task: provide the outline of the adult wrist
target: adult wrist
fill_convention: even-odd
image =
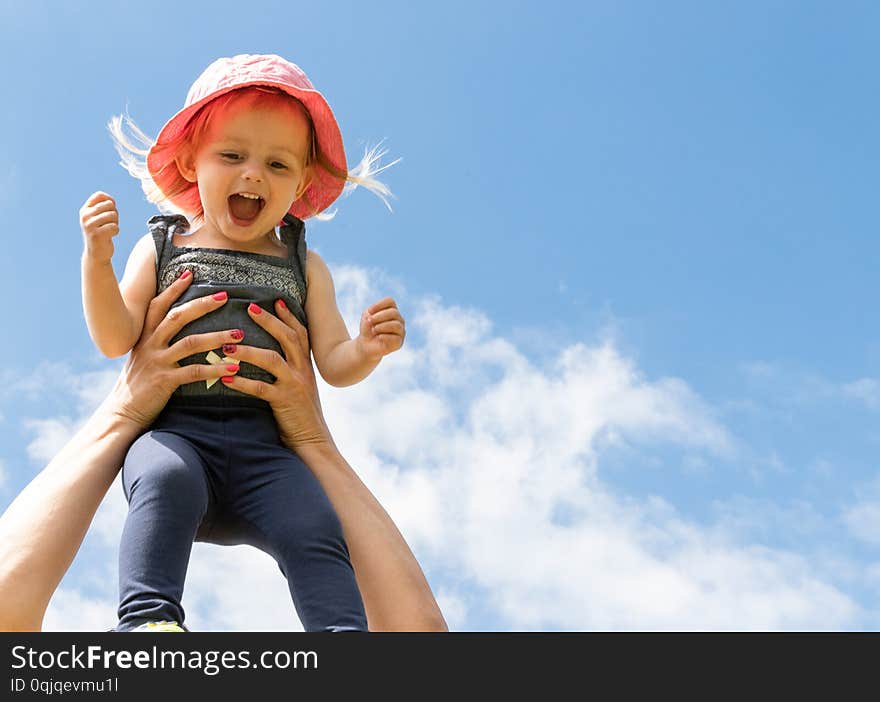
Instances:
[[[121,375],[117,380],[116,384],[104,401],[96,414],[101,414],[112,418],[119,429],[138,436],[151,425],[153,417],[149,417],[132,407],[132,394],[130,388]]]
[[[337,447],[329,435],[326,437],[314,440],[300,442],[290,448],[308,465],[313,460],[317,460],[338,459],[341,455]]]
[[[141,424],[112,404],[105,400],[87,421],[80,431],[90,437],[89,442],[94,443],[114,436],[113,441],[119,441],[128,446],[143,433],[144,429]]]

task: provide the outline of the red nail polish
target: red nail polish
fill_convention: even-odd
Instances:
[[[185,270],[180,274],[179,278],[182,280],[187,278],[192,275],[191,271],[187,270]]]
[[[221,380],[224,384],[228,384],[232,382],[233,382],[234,378],[235,377],[229,376],[223,376],[222,378],[221,376]]]
[[[222,350],[225,356],[231,355],[235,353],[237,349],[237,344],[222,344]]]
[[[256,315],[261,314],[262,310],[259,306],[252,302],[249,306],[249,311]]]
[[[225,291],[221,291],[212,295],[213,299],[219,301],[226,300],[228,296],[226,292]]]
[[[286,310],[288,308],[287,307],[283,299],[279,299],[278,302],[279,307],[282,309]]]
[[[230,332],[231,337],[238,342],[244,338],[244,334],[243,330],[237,329]]]
[[[226,366],[226,370],[231,373],[237,372],[239,369],[239,365],[237,364],[227,364]]]

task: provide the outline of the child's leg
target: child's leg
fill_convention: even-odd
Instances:
[[[230,485],[223,511],[213,526],[210,540],[219,543],[247,543],[273,555],[286,578],[297,613],[306,631],[367,631],[365,612],[338,517],[320,484],[305,464],[294,454],[279,446],[265,446],[255,450],[256,444],[249,444],[250,460],[238,462],[235,485]]]
[[[129,503],[129,511],[123,531],[119,552],[119,622],[115,631],[129,631],[145,621],[175,621],[182,624],[185,615],[180,603],[192,544],[210,505],[209,491],[202,461],[190,444],[178,435],[154,430],[140,437],[129,450],[123,469],[123,487]]]

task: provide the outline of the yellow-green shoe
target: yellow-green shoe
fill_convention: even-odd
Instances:
[[[131,630],[133,632],[150,632],[154,633],[177,632],[185,632],[185,629],[180,626],[176,621],[163,621],[153,622],[147,622]]]

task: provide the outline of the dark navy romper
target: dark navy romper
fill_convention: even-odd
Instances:
[[[240,393],[217,381],[208,389],[204,381],[180,386],[149,431],[134,442],[125,459],[121,480],[129,506],[119,551],[119,622],[114,631],[128,631],[147,621],[185,621],[181,601],[192,542],[253,545],[274,557],[287,580],[294,606],[306,631],[366,631],[366,617],[338,516],[316,478],[298,456],[282,444],[272,410],[265,401]],[[174,246],[174,232],[188,230],[189,222],[181,215],[158,215],[148,221],[156,247],[158,292],[163,290],[187,268],[193,272],[193,281],[175,305],[221,290],[230,295],[226,305],[186,326],[171,342],[188,334],[240,328],[246,332],[242,343],[282,351],[277,341],[252,321],[246,310],[251,301],[271,311],[279,296],[304,325],[306,244],[303,221],[287,214],[279,233],[288,250],[287,258],[229,250]],[[275,377],[251,364],[240,363],[239,375],[271,383]],[[185,358],[181,363],[207,363],[205,353]],[[242,593],[242,597],[259,597],[259,593]]]

